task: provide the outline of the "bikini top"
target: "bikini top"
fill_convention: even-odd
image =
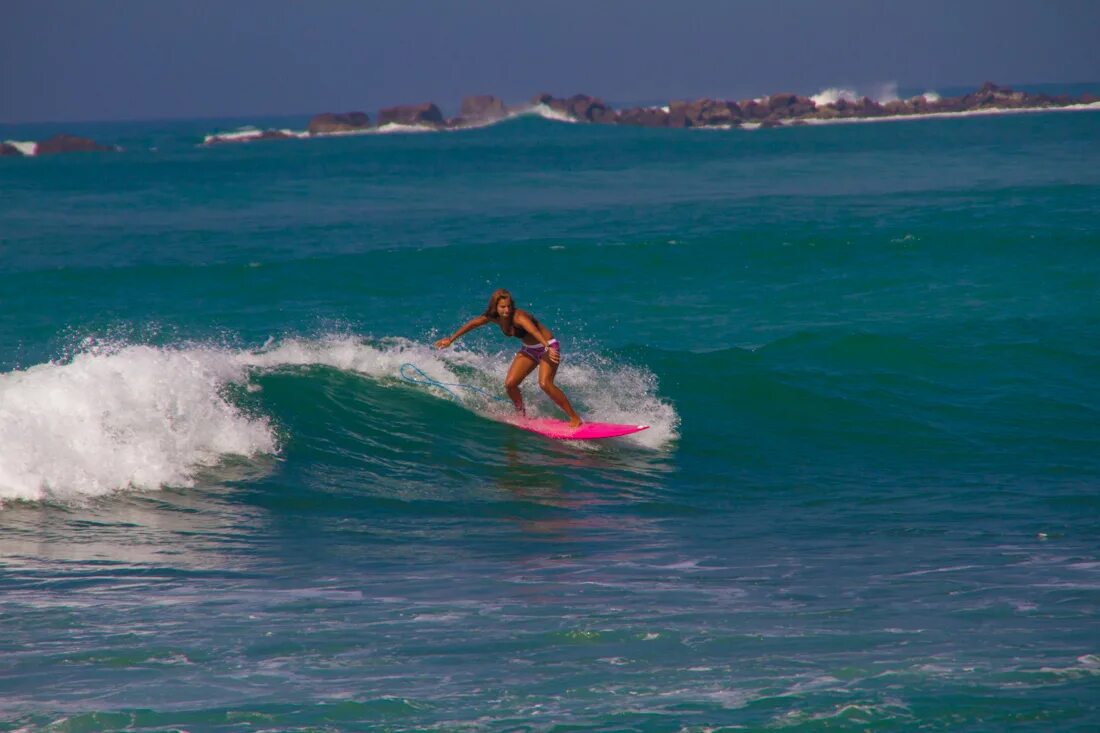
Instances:
[[[516,323],[513,316],[512,332],[511,336],[522,339],[528,335],[527,329]],[[528,314],[528,316],[536,327],[541,327],[541,326],[535,317]]]

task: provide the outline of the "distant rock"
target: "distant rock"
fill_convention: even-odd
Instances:
[[[864,97],[857,101],[852,101],[842,98],[831,103],[818,106],[811,112],[798,117],[809,117],[819,119],[857,118],[876,117],[888,114],[887,109],[881,104],[867,97]]]
[[[443,116],[438,106],[433,103],[424,103],[415,105],[404,105],[387,108],[380,110],[378,118],[378,126],[393,124],[412,126],[420,126],[443,127],[445,123]]]
[[[0,156],[23,156],[22,152],[16,147],[7,143],[0,143]]]
[[[762,102],[756,99],[748,99],[740,102],[739,105],[743,119],[747,121],[764,120],[772,113],[766,99]]]
[[[669,104],[669,127],[690,127],[729,126],[739,124],[742,118],[742,111],[738,103],[705,98],[691,102],[675,101]]]
[[[573,95],[567,99],[556,98],[548,94],[539,94],[532,99],[532,105],[544,105],[561,115],[570,117],[576,120],[601,124],[610,124],[618,121],[618,113],[598,98],[582,94]]]
[[[308,130],[311,135],[318,135],[360,131],[369,127],[369,118],[366,113],[357,111],[343,113],[324,113],[314,116],[309,123]]]
[[[506,118],[510,113],[508,107],[499,99],[491,95],[466,96],[462,101],[459,116],[447,119],[445,125],[450,128],[460,128],[474,126],[482,126]]]
[[[114,147],[102,145],[90,139],[66,134],[59,134],[38,143],[36,150],[36,155],[44,155],[74,152],[107,152],[116,151]]]
[[[618,124],[633,126],[652,127],[667,127],[669,124],[669,112],[661,108],[633,108],[620,111],[618,119]]]
[[[762,106],[766,106],[768,110],[767,118],[774,120],[786,120],[804,117],[816,112],[816,103],[810,98],[789,93],[772,94]]]
[[[501,119],[508,115],[508,110],[505,104],[499,99],[491,95],[466,96],[462,101],[460,111],[460,117],[466,120],[475,121],[489,121]]]

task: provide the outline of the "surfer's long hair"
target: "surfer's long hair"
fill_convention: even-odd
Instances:
[[[498,317],[497,314],[497,308],[499,301],[506,298],[512,301],[513,307],[512,311],[514,318],[515,308],[515,303],[510,292],[507,289],[501,288],[493,292],[491,296],[486,310],[484,316],[492,320],[496,321]]]

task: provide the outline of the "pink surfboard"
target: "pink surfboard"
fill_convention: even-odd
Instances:
[[[513,417],[505,421],[518,428],[539,434],[552,439],[571,440],[587,440],[602,439],[623,436],[649,429],[647,425],[619,424],[592,422],[586,422],[578,428],[572,428],[567,421],[548,418]]]

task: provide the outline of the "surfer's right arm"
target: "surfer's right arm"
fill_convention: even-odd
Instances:
[[[450,337],[446,337],[439,340],[435,343],[436,348],[441,349],[449,347],[464,334],[470,331],[485,325],[491,321],[488,317],[481,315],[472,319],[465,324]]]

